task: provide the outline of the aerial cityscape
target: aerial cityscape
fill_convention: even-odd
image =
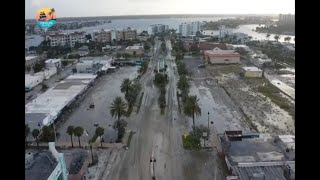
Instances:
[[[197,10],[193,11],[192,5],[181,5],[186,11],[165,9],[169,2],[165,0],[154,2],[137,1],[134,6],[125,7],[124,0],[110,1],[110,5],[124,6],[119,13],[113,10],[103,12],[100,8],[109,6],[105,1],[89,7],[92,11],[85,9],[86,2],[72,0],[64,4],[60,2],[42,2],[34,0],[26,0],[25,36],[25,180],[32,180],[170,180],[295,180],[295,24],[294,1],[287,0],[278,4],[277,8],[270,12],[259,6],[269,3],[264,0],[249,7],[241,5],[243,11],[238,10],[234,12],[227,8],[219,13],[206,7],[199,13],[200,4],[212,5],[212,1],[201,0],[197,3],[191,2]],[[181,0],[177,0],[171,7],[180,7]],[[219,9],[223,9],[225,3],[221,2]],[[239,1],[227,0],[236,5]],[[79,9],[71,7],[71,2]],[[134,7],[138,8],[134,14]]]

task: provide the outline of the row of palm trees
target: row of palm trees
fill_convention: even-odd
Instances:
[[[79,147],[81,147],[80,138],[84,133],[86,131],[80,126],[75,127],[73,126],[68,126],[67,130],[67,134],[70,135],[72,148],[74,147],[73,144],[73,135],[78,137]],[[96,136],[100,137],[101,146],[102,148],[102,137],[104,134],[104,128],[102,127],[97,127],[95,133]]]
[[[278,42],[278,40],[282,37],[279,35],[274,35],[274,39]],[[288,36],[284,38],[285,41],[290,42],[291,41],[291,37],[289,36]],[[271,35],[268,33],[266,35],[267,40],[269,40],[269,39]],[[295,41],[295,37],[293,40]]]

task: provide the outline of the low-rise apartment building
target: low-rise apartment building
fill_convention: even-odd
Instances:
[[[95,31],[93,34],[93,40],[97,42],[105,42],[109,43],[114,41],[115,39],[116,41],[123,40],[130,40],[137,39],[137,34],[136,30],[135,30],[128,28],[129,29],[117,30],[103,30]]]
[[[71,33],[53,33],[45,36],[47,37],[45,38],[47,41],[50,40],[50,46],[52,47],[60,45],[62,46],[69,45],[70,47],[74,47],[76,42],[83,43],[85,43],[86,38],[85,37],[85,32],[75,32]]]

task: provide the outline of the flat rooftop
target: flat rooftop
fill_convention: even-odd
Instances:
[[[207,50],[204,52],[210,54],[214,55],[218,54],[221,55],[219,54],[226,55],[232,54],[234,55],[238,55],[240,54],[236,52],[233,50],[221,50],[220,48],[216,47],[212,50]]]
[[[55,63],[61,61],[61,59],[49,59],[44,62],[46,63]]]
[[[226,136],[219,136],[222,142],[222,146],[224,150],[231,165],[235,165],[239,163],[258,162],[278,162],[293,161],[295,160],[294,137],[293,135],[284,136],[272,136],[269,134],[259,134],[254,137],[246,135],[242,135],[242,138],[238,138],[237,140],[227,140]],[[289,150],[287,153],[287,148]]]
[[[32,59],[39,57],[37,56],[27,56],[25,57],[26,61],[28,61]]]
[[[52,155],[50,151],[45,151],[47,152],[34,153],[33,157],[33,161],[31,163],[28,167],[25,167],[25,180],[47,180],[48,178],[51,174],[58,164],[55,159]],[[28,156],[28,154],[25,155]]]
[[[125,49],[128,50],[132,50],[130,49],[135,50],[143,49],[143,46],[129,46]]]
[[[262,71],[262,70],[256,67],[252,66],[253,67],[241,67],[246,71]]]
[[[31,129],[38,128],[38,123],[44,125],[51,124],[52,121],[57,118],[63,108],[71,103],[77,95],[83,93],[88,86],[98,75],[86,74],[75,74],[71,75],[64,80],[60,82],[56,85],[42,94],[32,101],[25,105],[25,120],[28,124]]]
[[[273,166],[263,166],[245,167],[236,167],[235,170],[240,180],[252,180],[252,177],[264,175],[264,180],[287,180],[285,176],[284,175],[284,165],[275,165]]]

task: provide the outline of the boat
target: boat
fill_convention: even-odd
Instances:
[[[45,21],[46,20],[46,16],[44,12],[40,12],[39,22],[40,21]]]

